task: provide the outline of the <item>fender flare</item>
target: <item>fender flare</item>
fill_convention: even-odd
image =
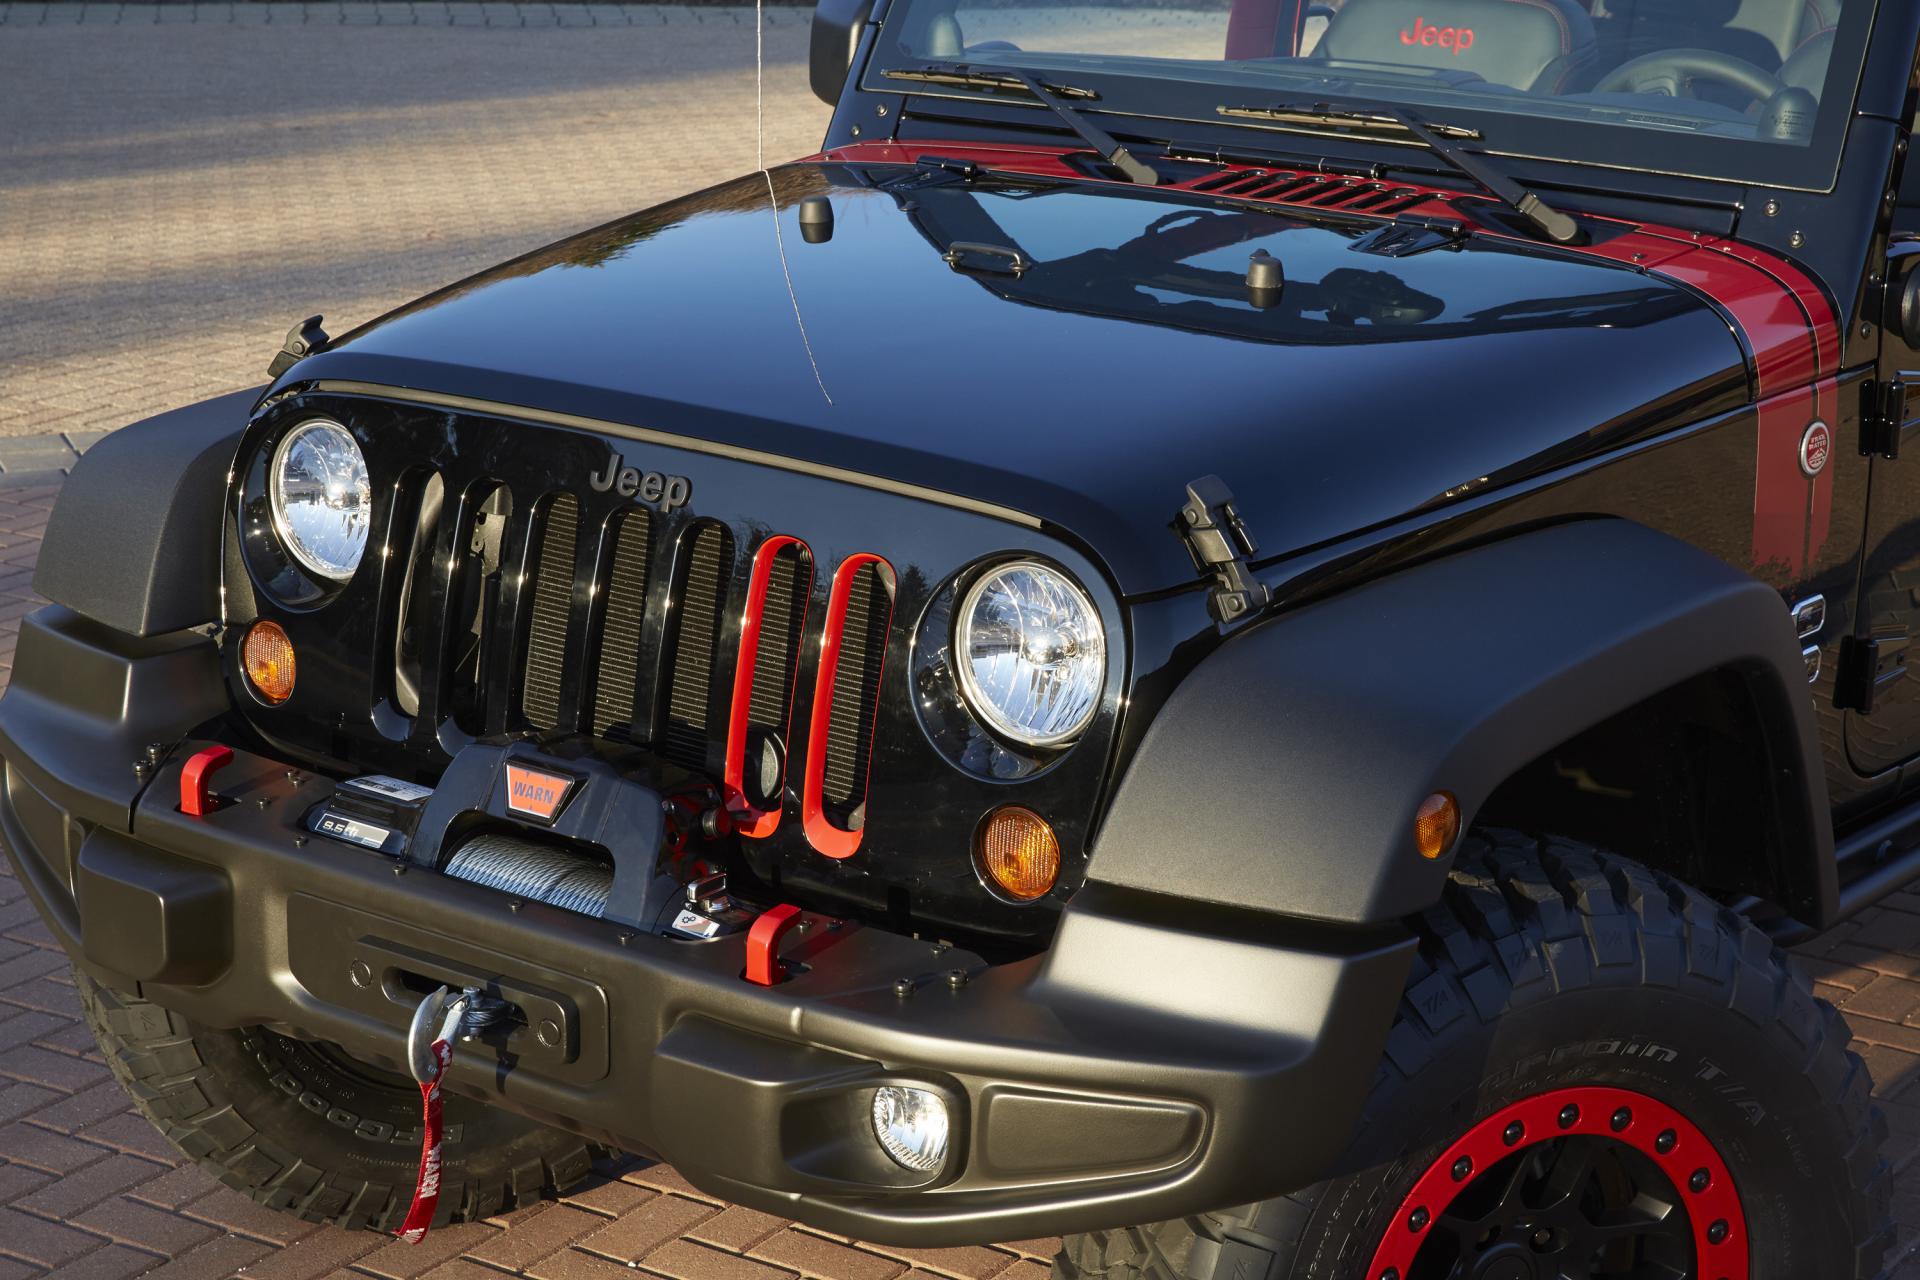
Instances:
[[[227,478],[240,438],[263,388],[229,394],[140,421],[107,435],[83,456],[63,486],[48,523],[32,584],[40,595],[98,623],[135,636],[150,637],[220,620],[221,545]]]
[[[1808,913],[1825,922],[1836,913],[1837,883],[1826,783],[1799,643],[1779,593],[1691,545],[1625,520],[1608,518],[1546,527],[1428,561],[1262,623],[1227,640],[1177,687],[1146,733],[1119,786],[1094,848],[1089,879],[1126,888],[1350,925],[1376,925],[1416,914],[1438,899],[1453,855],[1428,862],[1412,841],[1416,808],[1434,790],[1458,798],[1465,827],[1500,782],[1565,739],[1696,675],[1726,669],[1741,675],[1761,719],[1776,805],[1773,824],[1785,847],[1810,860]]]

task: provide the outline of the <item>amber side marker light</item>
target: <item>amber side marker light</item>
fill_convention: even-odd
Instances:
[[[1033,811],[1016,805],[996,809],[981,826],[976,840],[976,857],[981,876],[1007,898],[1020,902],[1033,901],[1047,894],[1055,886],[1060,868],[1059,842],[1047,822]]]
[[[1416,848],[1425,859],[1438,859],[1450,851],[1459,833],[1460,817],[1457,803],[1452,794],[1442,791],[1433,793],[1424,799],[1416,812],[1415,827]]]
[[[242,643],[242,665],[252,686],[266,702],[277,705],[286,701],[293,690],[295,678],[295,656],[290,640],[282,627],[272,621],[258,621],[249,628]]]

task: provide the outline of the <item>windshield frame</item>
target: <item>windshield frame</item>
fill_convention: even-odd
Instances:
[[[1353,73],[1337,77],[1289,76],[1288,70],[1311,68],[1311,60],[1200,62],[1038,52],[1011,58],[999,51],[941,59],[907,53],[894,33],[909,27],[914,5],[939,5],[943,0],[890,0],[858,76],[861,91],[899,98],[1023,107],[1045,115],[1045,106],[1003,92],[891,80],[885,72],[959,61],[989,74],[1015,68],[1092,89],[1099,97],[1072,102],[1077,113],[1111,122],[1129,119],[1173,128],[1146,130],[1177,146],[1195,146],[1194,126],[1216,141],[1222,128],[1267,138],[1357,141],[1420,153],[1427,149],[1416,139],[1337,126],[1270,122],[1221,115],[1218,108],[1316,103],[1359,109],[1385,102],[1482,135],[1468,150],[1489,157],[1564,165],[1593,176],[1574,184],[1619,190],[1619,175],[1644,175],[1814,193],[1834,191],[1863,84],[1881,0],[1859,0],[1844,13],[1813,137],[1801,145],[1487,108],[1485,96],[1453,89],[1428,77]],[[1538,108],[1556,99],[1515,94],[1514,102]],[[1181,78],[1178,71],[1201,69],[1208,74]]]

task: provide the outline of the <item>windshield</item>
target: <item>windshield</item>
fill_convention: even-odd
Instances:
[[[1127,114],[1308,136],[1334,125],[1284,116],[1285,107],[1388,102],[1460,130],[1475,151],[1777,186],[1824,190],[1833,184],[1876,0],[1119,0],[1099,5],[1063,0],[892,0],[865,82],[870,90],[1014,102],[990,83],[996,70],[1032,72],[1086,114]],[[901,74],[958,64],[980,73],[973,82],[915,83]]]

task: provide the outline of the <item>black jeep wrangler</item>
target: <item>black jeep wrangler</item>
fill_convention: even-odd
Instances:
[[[1066,1234],[1057,1274],[1211,1280],[1874,1277],[1892,1242],[1884,1129],[1842,1023],[1777,947],[1883,897],[1920,873],[1920,682],[1905,665],[1920,589],[1920,419],[1920,169],[1907,163],[1920,6],[1883,0],[826,0],[814,19],[812,85],[838,104],[826,150],[584,233],[433,294],[339,339],[308,320],[272,362],[272,384],[127,427],[87,455],[53,513],[0,722],[6,847],[77,975],[107,1062],[165,1136],[227,1183],[293,1215],[417,1235],[566,1188],[607,1148],[658,1155],[707,1192],[861,1239],[925,1245]]]

